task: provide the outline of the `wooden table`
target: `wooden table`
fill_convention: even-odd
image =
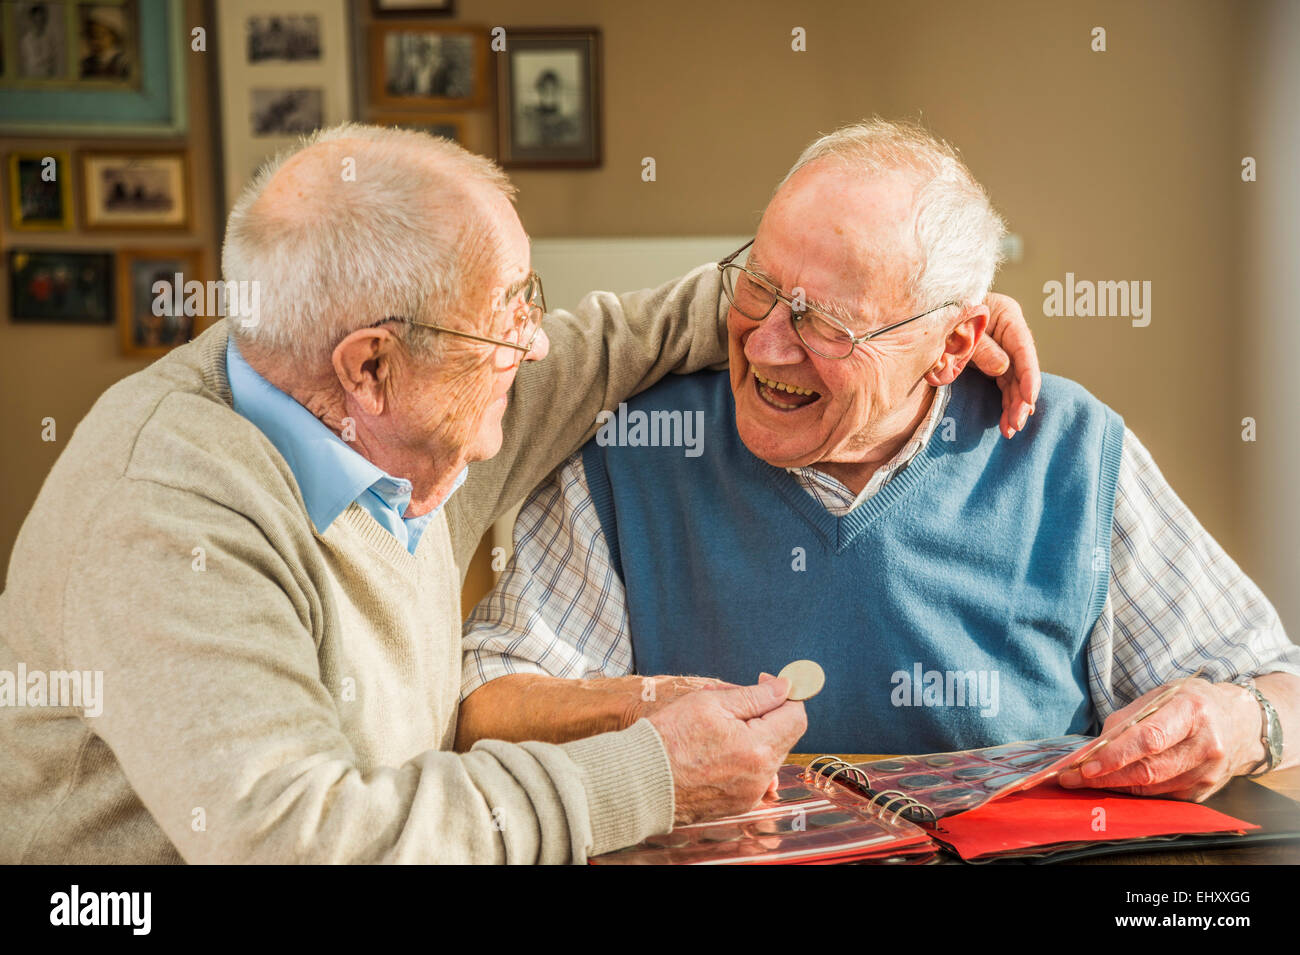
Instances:
[[[1300,842],[1232,848],[1177,850],[1119,854],[1078,860],[1064,864],[1087,865],[1233,865],[1300,864]],[[1300,766],[1271,773],[1254,781],[1300,803]],[[894,757],[899,754],[835,754],[850,764]],[[790,754],[786,763],[804,765],[821,754]]]

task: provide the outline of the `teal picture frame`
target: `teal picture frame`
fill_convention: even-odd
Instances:
[[[12,20],[15,4],[3,2],[6,73],[0,77],[0,133],[12,135],[143,136],[182,136],[187,130],[186,54],[189,49],[189,34],[185,27],[183,0],[138,0],[140,80],[137,88],[115,89],[88,85],[84,88],[44,88],[15,79],[9,71],[13,70],[16,40]]]

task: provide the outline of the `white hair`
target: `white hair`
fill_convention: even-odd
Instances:
[[[914,228],[918,254],[903,291],[918,308],[929,308],[951,300],[963,306],[977,304],[986,298],[1001,260],[1001,241],[1006,232],[1005,223],[992,207],[987,194],[960,159],[956,150],[918,125],[875,119],[844,127],[813,141],[803,152],[777,188],[781,188],[802,168],[817,161],[833,161],[866,178],[897,170],[914,173],[919,180],[914,200]]]
[[[473,212],[467,199],[482,186],[513,199],[514,188],[497,165],[446,140],[415,131],[347,123],[313,133],[260,168],[236,201],[228,218],[221,265],[226,282],[257,282],[258,306],[255,320],[232,318],[229,329],[239,344],[292,361],[316,363],[350,332],[391,316],[429,322],[465,307],[466,284],[496,252],[496,236],[489,218]],[[436,335],[413,325],[406,339],[413,354],[426,358],[436,351]],[[275,201],[260,201],[277,174],[290,178],[277,184]],[[286,184],[298,192],[290,202],[278,194]],[[301,168],[284,168],[298,156]]]

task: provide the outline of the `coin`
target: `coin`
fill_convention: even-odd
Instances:
[[[953,778],[959,780],[969,780],[983,778],[999,771],[996,767],[977,765],[958,770],[952,773]]]
[[[897,785],[907,789],[922,789],[944,784],[946,781],[943,777],[931,774],[917,774],[902,777],[892,782]]]
[[[645,845],[658,848],[674,848],[684,846],[690,843],[690,836],[683,832],[673,831],[668,833],[651,836],[645,840]]]
[[[900,771],[906,769],[906,763],[895,760],[884,760],[866,764],[875,772],[890,773]]]
[[[721,843],[737,841],[743,837],[744,833],[742,829],[736,826],[716,826],[700,830],[695,836],[701,843]]]
[[[838,825],[848,822],[854,821],[857,817],[847,812],[828,811],[815,814],[808,818],[807,823],[810,828],[824,828]]]
[[[811,698],[821,691],[825,682],[825,674],[821,667],[815,662],[808,660],[797,660],[784,667],[777,676],[789,681],[790,685],[789,699],[795,701],[803,701]]]

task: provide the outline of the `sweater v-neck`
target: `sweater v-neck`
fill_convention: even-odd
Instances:
[[[852,547],[861,535],[925,478],[932,464],[947,454],[947,450],[934,433],[900,473],[890,478],[884,486],[866,501],[843,516],[835,516],[801,486],[787,470],[771,465],[754,455],[744,444],[736,430],[734,400],[729,423],[743,459],[750,468],[774,485],[794,511],[821,535],[833,552],[839,554]],[[949,396],[948,410],[960,407],[962,397],[955,386]]]
[[[429,550],[425,545],[429,531],[437,532],[432,524],[421,537],[413,554],[386,528],[354,500],[344,510],[334,521],[348,527],[372,549],[404,574],[414,577]],[[313,526],[313,530],[321,539],[329,533],[329,528],[324,532],[316,532]]]

